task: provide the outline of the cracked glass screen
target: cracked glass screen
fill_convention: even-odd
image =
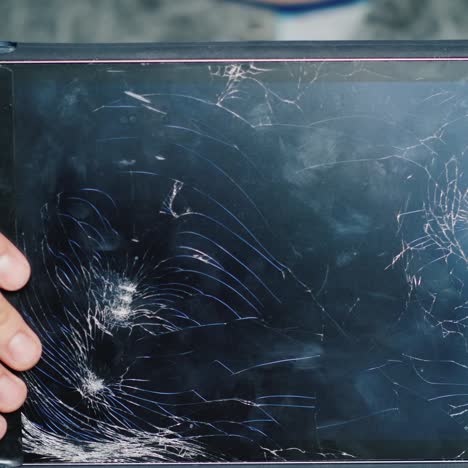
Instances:
[[[467,293],[468,217],[467,179],[468,67],[463,63],[349,63],[290,63],[15,66],[16,196],[17,240],[32,262],[33,279],[19,298],[20,308],[44,342],[44,356],[39,366],[25,376],[31,392],[23,416],[26,461],[47,462],[147,462],[300,461],[378,459],[461,459],[468,447],[468,302]]]

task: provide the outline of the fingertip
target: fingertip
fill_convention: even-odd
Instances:
[[[17,252],[9,250],[0,256],[0,287],[9,291],[14,291],[20,289],[26,285],[31,275],[31,269],[29,264],[23,255],[18,250]]]
[[[11,338],[8,344],[8,354],[3,357],[3,360],[12,368],[18,371],[25,371],[30,369],[36,365],[40,359],[42,354],[42,345],[38,337],[30,330],[22,330]]]
[[[0,287],[9,291],[13,291],[21,288],[28,282],[31,272],[30,266],[26,258],[6,236],[0,233]]]
[[[25,402],[27,395],[27,388],[24,382],[20,378],[5,370],[3,370],[3,375],[0,375],[0,411],[4,413],[10,413],[19,409]]]
[[[17,274],[17,282],[15,290],[17,290],[21,289],[29,282],[31,275],[31,268],[29,263],[25,257],[21,254],[21,261],[20,259],[21,266],[19,267],[21,271],[20,270]]]
[[[7,429],[7,424],[6,419],[2,416],[0,416],[0,439],[4,439],[2,438],[6,435]]]

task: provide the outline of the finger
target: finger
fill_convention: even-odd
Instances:
[[[11,291],[22,288],[27,282],[30,276],[30,266],[23,254],[2,234],[0,234],[0,288],[1,288]]]
[[[27,389],[25,383],[18,377],[13,374],[8,370],[4,366],[0,365],[0,412],[5,413],[9,413],[17,410],[22,406],[27,396]]]
[[[0,293],[0,360],[12,368],[19,371],[27,370],[34,366],[40,358],[42,349],[40,341],[36,334],[29,328],[21,316],[11,304]]]
[[[5,436],[7,429],[7,423],[5,418],[1,416],[0,417],[0,439],[1,439]]]

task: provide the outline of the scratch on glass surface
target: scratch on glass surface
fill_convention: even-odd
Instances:
[[[268,285],[268,277],[276,272],[282,282],[288,278],[307,294],[303,285],[296,281],[290,269],[274,257],[245,221],[208,191],[174,177],[160,201],[160,208],[152,213],[156,222],[179,226],[175,246],[169,249],[169,255],[155,252],[149,240],[159,233],[132,232],[131,247],[117,260],[106,253],[122,242],[124,235],[115,224],[120,208],[113,195],[98,187],[81,187],[76,193],[59,193],[54,202],[42,207],[43,235],[41,246],[43,262],[50,284],[63,304],[63,312],[50,312],[39,290],[32,288],[25,302],[45,344],[44,358],[40,366],[26,376],[31,390],[30,410],[24,418],[24,444],[27,451],[51,460],[72,462],[215,461],[224,459],[225,455],[208,444],[211,438],[237,438],[265,453],[268,459],[280,461],[287,450],[306,451],[292,447],[279,447],[268,437],[268,426],[281,424],[275,416],[278,410],[314,410],[313,396],[278,392],[251,399],[231,395],[205,396],[194,388],[155,382],[152,373],[145,374],[148,365],[165,369],[174,359],[183,362],[195,354],[190,343],[166,357],[151,352],[151,339],[206,330],[224,328],[231,329],[238,322],[248,322],[269,334],[273,332],[264,316],[266,304],[272,300],[280,304],[279,293]],[[231,115],[235,112],[225,107],[231,100],[243,98],[242,82],[248,79],[265,88],[259,77],[266,69],[234,65],[210,71],[227,82],[226,87],[213,103]],[[256,352],[243,361],[244,368],[229,373],[227,379],[269,368],[286,368],[299,362],[320,358],[320,352],[309,357],[300,347],[288,357],[271,359],[271,349],[256,358]],[[157,153],[152,166],[141,168],[134,157],[122,159],[119,164],[121,171],[138,184],[168,184],[157,171],[157,164],[168,158]],[[232,189],[230,197],[239,196],[263,219],[264,215],[247,192],[227,170],[200,154],[197,158],[213,167]],[[234,143],[203,130],[174,125],[172,129],[191,133],[229,147],[253,167],[253,160]],[[164,114],[155,107],[156,96],[124,90],[126,98],[140,103],[144,109]],[[127,105],[125,100],[96,107],[93,112],[134,110],[139,105]],[[218,359],[214,347],[210,360],[226,369],[236,368],[225,349]],[[59,247],[48,237],[51,226],[58,230],[65,244]],[[134,137],[117,136],[99,139],[103,144],[130,140]],[[239,406],[249,408],[248,415],[242,416]],[[213,410],[214,416],[197,416]],[[89,212],[84,221],[80,212]],[[201,208],[200,197],[208,208]],[[217,414],[215,407],[226,408]],[[49,317],[41,323],[42,315]]]
[[[98,178],[84,177],[49,197],[41,210],[41,228],[35,234],[37,267],[45,274],[24,293],[21,306],[44,342],[44,358],[38,367],[26,375],[31,395],[23,418],[25,451],[51,461],[84,463],[352,460],[370,453],[348,441],[358,432],[372,439],[379,427],[405,438],[397,417],[412,421],[405,411],[424,413],[414,402],[430,405],[464,432],[468,429],[468,345],[466,283],[468,247],[468,192],[466,186],[466,152],[446,148],[467,119],[458,95],[439,83],[411,96],[388,70],[371,64],[290,63],[277,66],[251,64],[203,65],[200,86],[132,82],[128,73],[106,71],[118,86],[102,100],[91,101],[89,113],[103,128],[96,132]],[[414,115],[428,115],[435,106],[441,116],[415,122]],[[391,83],[396,91],[381,88]]]

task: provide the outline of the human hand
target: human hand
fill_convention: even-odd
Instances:
[[[0,293],[0,361],[12,369],[19,371],[24,371],[29,369],[37,363],[41,354],[41,344],[38,337],[28,326],[15,308]],[[26,259],[12,243],[0,233],[0,288],[9,291],[15,291],[20,289],[28,282],[30,275],[30,267]],[[25,383],[6,368],[4,365],[0,364],[0,413],[8,413],[19,409],[26,399],[27,391]],[[6,420],[0,415],[0,439],[5,435],[7,428]]]

